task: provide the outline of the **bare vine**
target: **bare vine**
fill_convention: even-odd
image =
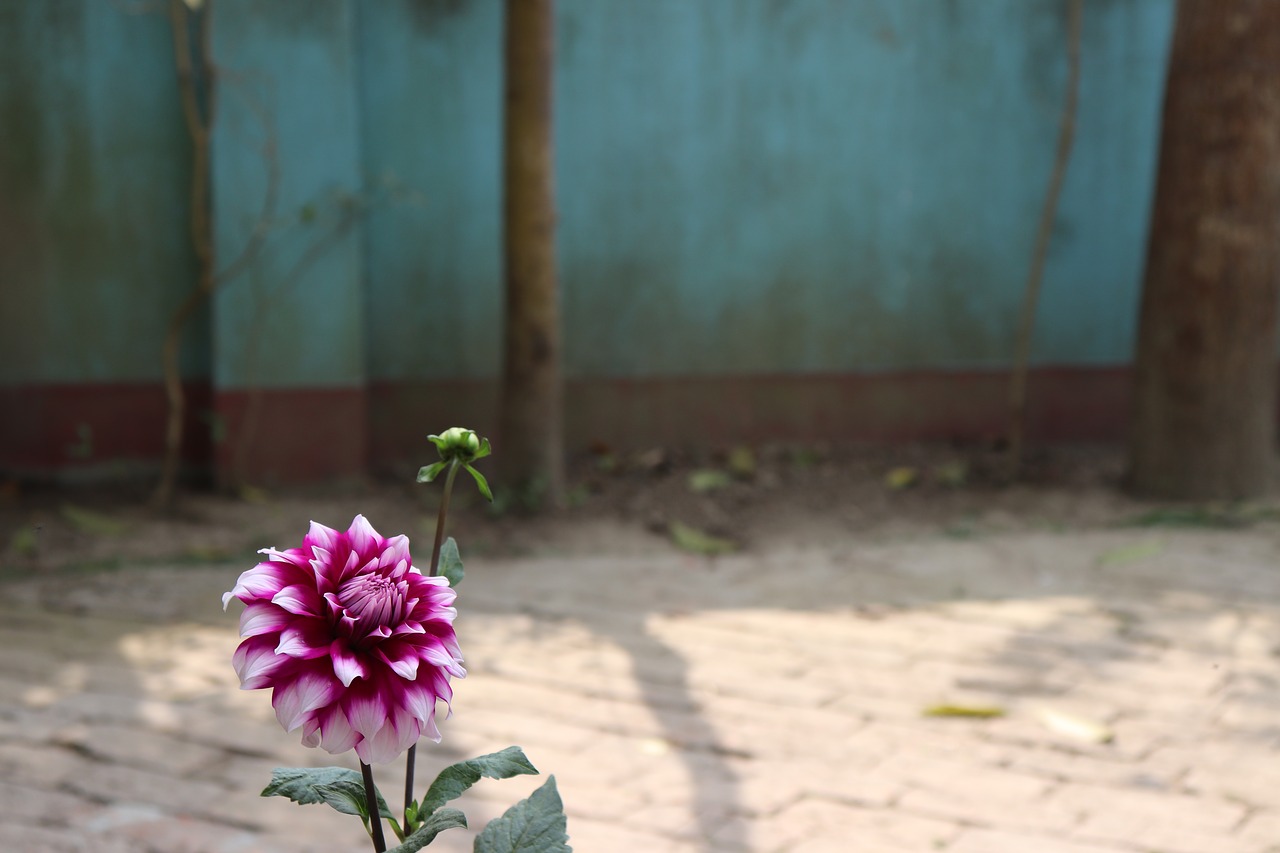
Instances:
[[[185,427],[186,402],[181,380],[179,359],[183,332],[189,320],[199,306],[208,300],[219,284],[237,276],[249,266],[260,251],[268,230],[266,226],[275,212],[279,183],[279,166],[274,133],[268,133],[263,152],[268,171],[259,223],[236,258],[221,271],[214,271],[210,194],[210,136],[215,107],[215,68],[211,60],[209,19],[211,0],[198,5],[184,0],[169,0],[169,14],[177,76],[184,120],[192,147],[192,177],[190,189],[190,241],[197,260],[197,282],[170,317],[162,349],[162,366],[168,407],[161,478],[153,495],[153,503],[162,508],[173,507]],[[199,70],[192,43],[192,19],[194,14]],[[257,109],[264,127],[269,127],[267,110]],[[204,108],[200,108],[203,88]]]
[[[1060,196],[1074,140],[1080,77],[1080,49],[1083,0],[1067,0],[1068,40],[1068,81],[1060,118],[1059,133],[1054,165],[1040,220],[1026,285],[1009,388],[1009,412],[1008,455],[1010,476],[1019,477],[1023,464],[1027,414],[1027,390],[1030,353],[1044,269]]]

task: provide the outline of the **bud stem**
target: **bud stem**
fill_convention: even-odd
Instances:
[[[438,516],[432,555],[428,574],[433,577],[439,575],[439,563],[451,494],[456,474],[460,464],[455,458],[449,465],[446,477]],[[405,813],[405,829],[406,835],[412,831],[408,812],[413,800],[412,792],[415,772],[416,754],[416,743],[407,750],[404,803]]]

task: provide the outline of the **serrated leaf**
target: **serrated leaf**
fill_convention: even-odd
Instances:
[[[506,811],[503,816],[490,822],[476,838],[473,849],[475,853],[571,853],[566,832],[567,820],[563,811],[563,805],[552,776],[528,798],[521,801]]]
[[[477,471],[470,465],[465,465],[466,469],[474,479],[482,495],[488,501],[492,503],[494,499],[492,493],[485,477]]]
[[[730,540],[714,536],[678,521],[672,521],[669,527],[670,534],[674,543],[683,550],[702,555],[714,555],[731,553],[737,550],[737,544]]]
[[[687,480],[687,484],[690,490],[699,493],[709,492],[731,485],[732,479],[728,473],[714,469],[697,469],[690,473]]]
[[[537,770],[519,747],[513,746],[500,751],[451,765],[443,770],[432,783],[421,803],[419,814],[430,814],[446,803],[458,797],[483,777],[503,779],[521,775],[539,775]]]
[[[420,468],[417,477],[417,483],[431,483],[449,463],[441,461]]]
[[[457,809],[445,808],[437,811],[430,815],[419,828],[399,845],[386,852],[389,853],[415,853],[430,844],[440,832],[453,828],[467,828],[468,824],[464,814]]]
[[[464,570],[456,540],[452,537],[448,537],[442,545],[436,574],[447,579],[452,587],[456,587],[462,580],[464,576]]]
[[[261,793],[263,797],[282,796],[300,804],[327,804],[341,813],[359,816],[367,822],[368,816],[363,778],[358,771],[342,767],[297,768],[278,767],[273,770],[272,780]],[[394,818],[380,792],[376,793],[380,816]]]

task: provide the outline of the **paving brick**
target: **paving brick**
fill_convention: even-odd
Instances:
[[[946,848],[947,853],[1128,853],[1133,849],[1127,845],[1116,846],[1083,842],[1067,841],[1050,836],[981,829],[964,830],[955,843]]]
[[[1159,792],[1086,785],[1067,784],[1052,793],[1056,807],[1081,816],[1072,833],[1081,839],[1141,844],[1153,849],[1184,853],[1213,853],[1231,850],[1230,835],[1246,816],[1246,808],[1220,800]]]
[[[751,828],[750,841],[754,850],[819,851],[863,850],[881,853],[911,853],[943,849],[958,834],[960,827],[953,822],[907,814],[894,810],[866,809],[815,799],[797,803],[759,825]]]

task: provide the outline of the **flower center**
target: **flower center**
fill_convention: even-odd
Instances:
[[[345,612],[366,630],[381,626],[395,625],[402,620],[408,585],[402,580],[396,581],[380,574],[373,573],[354,577],[343,583],[339,589],[339,599]]]

